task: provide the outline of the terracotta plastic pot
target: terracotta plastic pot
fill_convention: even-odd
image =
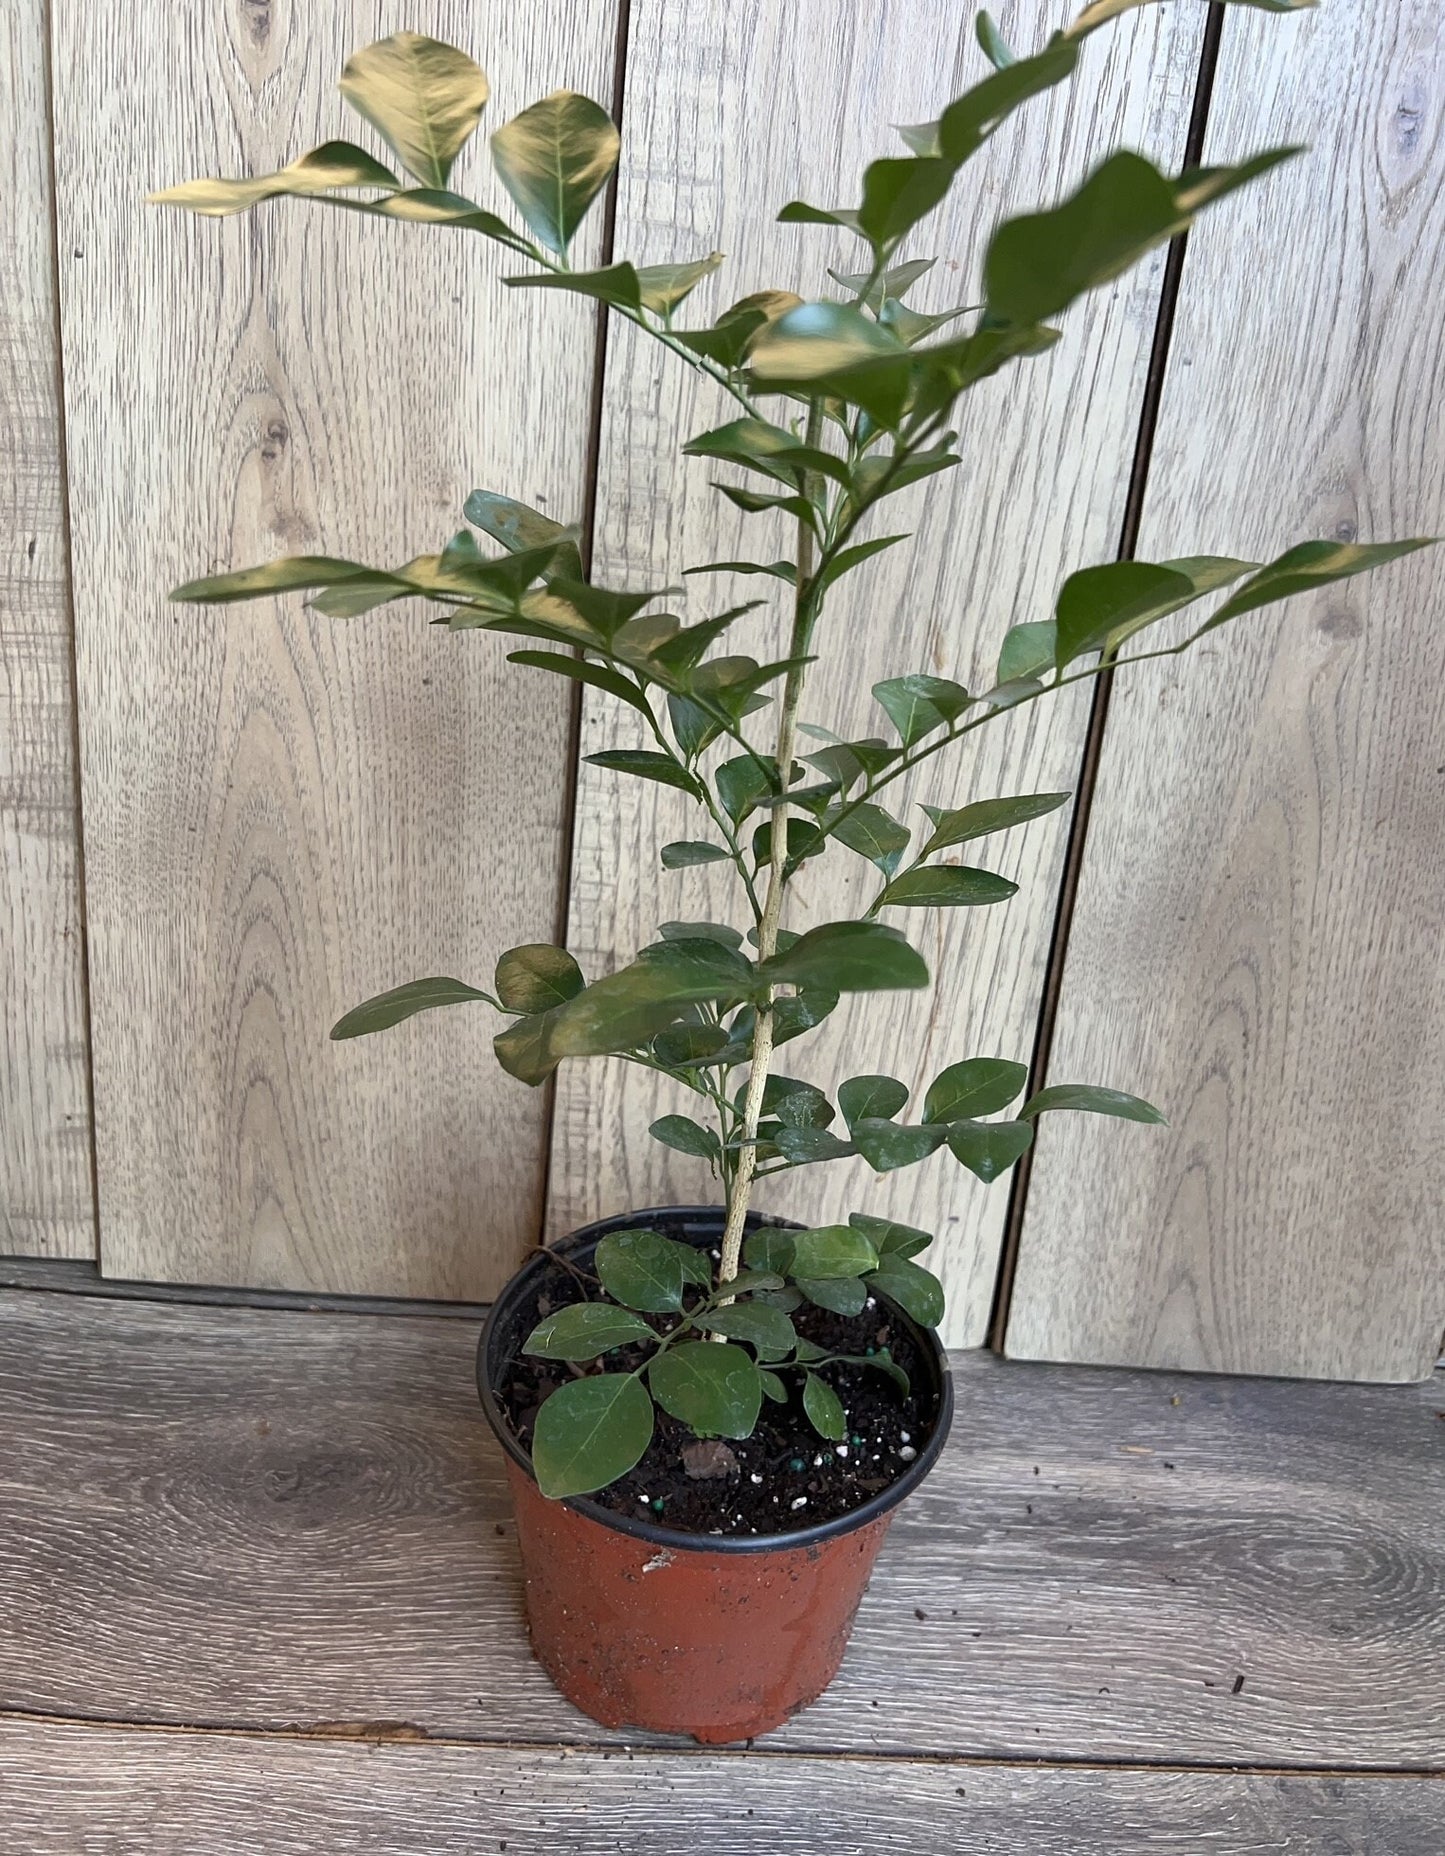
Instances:
[[[745,1740],[777,1726],[821,1694],[838,1670],[872,1567],[896,1507],[930,1472],[943,1446],[952,1416],[952,1387],[945,1356],[934,1335],[898,1312],[920,1353],[913,1391],[920,1404],[918,1456],[894,1483],[845,1517],[773,1536],[700,1536],[612,1512],[588,1497],[557,1501],[543,1497],[494,1393],[521,1344],[547,1259],[538,1252],[512,1280],[491,1311],[478,1348],[478,1384],[485,1413],[505,1451],[525,1576],[527,1612],[533,1652],[563,1695],[601,1724],[687,1734],[706,1744]],[[606,1232],[641,1225],[701,1246],[717,1245],[724,1213],[708,1208],[671,1208],[634,1213],[592,1224],[557,1246],[583,1267]]]

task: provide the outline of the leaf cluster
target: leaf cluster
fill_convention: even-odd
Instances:
[[[845,738],[806,713],[810,667],[849,639],[830,629],[835,589],[908,539],[877,520],[885,501],[959,468],[958,402],[1001,371],[1048,352],[1069,309],[1298,151],[1271,148],[1237,164],[1167,173],[1134,151],[1111,152],[1070,195],[995,226],[983,247],[978,302],[923,311],[910,301],[936,263],[903,248],[1014,112],[1074,77],[1085,38],[1146,0],[1095,0],[1036,54],[1016,55],[986,13],[976,23],[987,74],[865,170],[854,206],[785,205],[780,219],[844,231],[860,256],[810,297],[786,286],[751,292],[708,320],[692,308],[724,262],[721,252],[576,268],[572,245],[617,167],[621,138],[601,106],[566,90],[541,98],[491,135],[492,202],[456,192],[451,175],[489,100],[488,78],[461,50],[403,32],[359,52],[342,72],[341,95],[380,138],[387,156],[335,139],[262,177],[197,180],[154,196],[169,205],[221,216],[288,194],[380,218],[449,228],[490,239],[528,266],[505,279],[515,289],[562,289],[632,322],[715,386],[719,412],[682,450],[764,539],[742,558],[686,566],[677,587],[607,588],[588,574],[586,534],[497,490],[475,490],[442,548],[387,567],[314,554],[189,581],[174,598],[217,603],[305,591],[317,612],[353,620],[395,601],[420,601],[451,633],[494,632],[523,641],[510,660],[615,700],[634,734],[588,759],[605,773],[667,787],[689,802],[688,834],[658,847],[663,871],[727,870],[739,921],[667,920],[631,959],[589,979],[566,948],[529,942],[500,955],[490,991],[444,975],[411,980],[347,1012],[332,1035],[352,1039],[442,1007],[483,1003],[501,1016],[494,1051],[508,1074],[539,1087],[566,1061],[616,1057],[667,1077],[697,1112],[664,1114],[650,1131],[665,1146],[710,1164],[729,1212],[720,1269],[655,1231],[615,1233],[597,1248],[598,1297],[547,1317],[528,1350],[591,1368],[620,1353],[635,1364],[582,1372],[542,1406],[533,1454],[542,1488],[557,1495],[595,1490],[626,1471],[648,1446],[657,1404],[701,1436],[747,1436],[765,1399],[796,1395],[821,1436],[841,1435],[842,1404],[791,1317],[806,1302],[848,1317],[882,1294],[929,1326],[943,1316],[939,1280],[915,1261],[928,1236],[858,1212],[845,1225],[741,1237],[754,1180],[853,1155],[885,1173],[944,1154],[986,1184],[1019,1162],[1043,1113],[1076,1110],[1142,1123],[1163,1118],[1135,1095],[1088,1084],[1030,1087],[1023,1062],[966,1055],[935,1075],[909,1119],[910,1089],[881,1065],[827,1090],[776,1070],[776,1052],[826,1021],[848,994],[924,988],[930,972],[910,934],[919,910],[1005,906],[1018,885],[988,863],[1002,837],[1066,807],[1067,792],[981,795],[964,804],[897,805],[897,785],[1053,690],[1189,645],[1238,619],[1392,561],[1426,543],[1303,540],[1265,563],[1209,554],[1086,565],[1063,580],[1051,611],[1020,615],[1000,636],[993,680],[983,689],[904,662],[875,688],[877,732]],[[826,885],[834,856],[871,865],[877,885],[860,915],[793,931],[784,906],[805,867]],[[747,576],[760,597],[716,608],[705,592],[716,574]],[[755,657],[736,641],[771,624],[786,640]],[[1304,0],[1238,0],[1283,14]],[[780,522],[794,545],[776,555]]]

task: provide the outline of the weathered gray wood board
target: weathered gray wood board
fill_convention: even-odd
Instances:
[[[898,144],[891,125],[924,119],[986,71],[968,12],[929,0],[815,0],[807,7],[720,8],[711,0],[637,0],[632,9],[616,254],[650,262],[726,249],[727,266],[696,295],[699,322],[760,286],[828,291],[827,266],[853,267],[860,247],[846,235],[773,223],[783,201],[853,202],[864,162]],[[1082,304],[1047,361],[1025,363],[972,394],[962,411],[963,469],[888,503],[878,532],[918,527],[918,535],[838,588],[805,709],[808,720],[863,735],[888,727],[869,690],[876,680],[917,670],[987,681],[1008,623],[1046,615],[1065,571],[1112,555],[1118,538],[1163,259]],[[1067,826],[1062,812],[995,845],[993,862],[1023,887],[1009,907],[897,922],[922,934],[936,990],[847,1003],[823,1033],[786,1051],[783,1068],[826,1084],[860,1070],[892,1070],[914,1085],[964,1054],[1030,1055]],[[1034,101],[976,160],[913,247],[943,259],[913,300],[935,310],[974,300],[983,241],[997,219],[1053,199],[1118,139],[1178,162],[1191,102],[1202,20],[1199,9],[1165,7],[1124,22],[1091,42],[1074,87]],[[676,455],[680,443],[737,411],[633,330],[613,328],[609,341],[598,503],[597,568],[615,584],[668,586],[689,563],[787,553],[787,536],[739,513],[707,486],[719,470]],[[579,776],[569,941],[590,974],[632,954],[666,918],[736,917],[736,897],[700,872],[662,873],[656,851],[666,839],[699,836],[699,815],[677,794],[583,764]],[[554,1233],[601,1214],[715,1195],[707,1170],[640,1137],[654,1116],[680,1108],[671,1085],[642,1071],[593,1062],[563,1071],[554,1128],[549,1225]],[[982,1342],[993,1292],[1006,1188],[988,1191],[946,1156],[879,1181],[859,1161],[820,1167],[770,1188],[775,1206],[818,1221],[863,1203],[939,1233],[953,1345]],[[1071,788],[1075,781],[1088,702],[1072,691],[979,735],[979,752],[921,782],[895,810],[997,794]],[[802,900],[814,919],[861,913],[874,889],[872,869],[837,847]],[[582,752],[633,741],[633,719],[601,697],[584,703]],[[717,576],[690,582],[694,618],[756,596],[770,581]],[[781,657],[787,618],[776,606],[728,634],[764,661]],[[1057,5],[1028,0],[1006,22],[1015,44],[1039,43],[1059,23]]]
[[[1095,1080],[1141,1090],[1171,1115],[1170,1133],[1059,1116],[1043,1132],[1028,1205],[1007,1344],[1015,1355],[1301,1375],[1405,1380],[1429,1372],[1445,1322],[1445,1160],[1435,1132],[1445,1105],[1445,752],[1445,555],[1434,549],[1388,571],[1229,627],[1194,656],[1132,672],[1114,693],[1067,964],[1050,1081]],[[1236,10],[1227,23],[1205,156],[1225,162],[1262,143],[1313,142],[1312,151],[1204,222],[1191,238],[1140,539],[1142,559],[1210,550],[1265,559],[1302,536],[1378,539],[1445,530],[1445,365],[1436,310],[1445,269],[1445,45],[1434,0],[1391,6],[1336,6],[1286,22]]]
[[[94,1253],[69,604],[65,554],[63,472],[43,0],[19,0],[0,15],[0,321],[0,1252],[66,1257]]]
[[[1396,1769],[1445,1767],[1445,1429],[1441,1389],[1336,1387],[1034,1366],[958,1355],[959,1420],[943,1464],[897,1520],[836,1687],[766,1745],[796,1751]],[[473,1330],[463,1321],[204,1309],[11,1290],[0,1295],[0,1711],[283,1730],[340,1721],[391,1721],[444,1738],[615,1743],[562,1702],[528,1656],[501,1462],[479,1415],[472,1380]]]
[[[114,1856],[143,1848],[147,1856],[241,1856],[448,1856],[502,1850],[518,1856],[691,1856],[706,1847],[735,1856],[814,1856],[818,1849],[902,1856],[1110,1856],[1219,1851],[1231,1856],[1435,1856],[1445,1782],[1414,1779],[1351,1779],[1208,1773],[1069,1771],[883,1761],[826,1762],[794,1757],[658,1754],[621,1758],[593,1751],[372,1744],[124,1731],[33,1722],[0,1722],[0,1787],[9,1833],[28,1856]]]
[[[429,632],[416,608],[342,622],[307,615],[297,599],[219,612],[166,606],[167,587],[194,574],[292,551],[394,561],[446,540],[475,482],[571,511],[582,507],[593,336],[586,310],[500,289],[495,251],[476,238],[389,226],[291,201],[220,223],[144,207],[146,190],[200,172],[264,171],[328,135],[371,136],[334,89],[348,52],[402,23],[464,44],[492,70],[491,127],[559,83],[607,93],[613,59],[614,0],[556,1],[480,15],[461,0],[313,8],[152,6],[143,31],[128,14],[55,0],[56,117],[84,791],[87,811],[102,1264],[119,1276],[477,1299],[495,1291],[539,1226],[545,1102],[497,1071],[487,1010],[434,1014],[376,1040],[331,1047],[327,1028],[343,1008],[406,977],[453,972],[486,983],[501,947],[554,936],[568,778],[566,695],[506,667],[500,640]],[[478,147],[456,173],[491,199],[489,164]]]

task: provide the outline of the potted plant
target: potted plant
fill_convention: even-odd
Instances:
[[[807,300],[787,288],[753,293],[708,321],[686,307],[722,256],[574,270],[569,245],[618,162],[618,130],[595,102],[557,91],[492,135],[492,163],[515,217],[452,191],[449,173],[488,101],[487,78],[461,51],[403,32],[354,56],[341,92],[387,143],[402,173],[353,143],[332,140],[262,179],[192,181],[155,197],[201,213],[229,214],[279,194],[310,195],[352,211],[470,231],[502,244],[524,267],[508,284],[573,291],[634,322],[716,386],[720,417],[682,449],[713,464],[722,496],[795,536],[790,556],[720,564],[756,578],[766,597],[717,611],[696,591],[604,588],[587,577],[584,534],[493,490],[471,495],[464,528],[439,551],[390,568],[309,555],[188,583],[175,599],[223,602],[307,588],[317,611],[345,617],[418,596],[443,610],[433,623],[521,636],[512,660],[601,690],[634,713],[645,744],[591,755],[604,769],[679,789],[697,808],[697,835],[658,847],[664,868],[730,867],[737,921],[670,921],[625,966],[589,979],[563,947],[529,944],[502,953],[491,991],[446,976],[412,980],[348,1013],[332,1034],[352,1038],[433,1008],[479,1002],[504,1015],[495,1053],[507,1072],[535,1088],[565,1059],[610,1056],[664,1073],[695,1106],[652,1124],[654,1138],[712,1163],[721,1206],[627,1212],[531,1257],[493,1308],[478,1357],[481,1399],[508,1456],[537,1654],[564,1692],[599,1719],[727,1741],[768,1729],[820,1692],[834,1672],[890,1514],[935,1462],[951,1417],[939,1281],[917,1260],[930,1236],[860,1208],[841,1226],[782,1225],[749,1209],[755,1180],[858,1153],[882,1173],[942,1151],[987,1183],[1028,1150],[1040,1115],[1073,1109],[1153,1123],[1162,1117],[1138,1097],[1089,1084],[1028,1088],[1022,1061],[963,1052],[934,1078],[913,1116],[889,1056],[829,1093],[778,1068],[778,1056],[857,992],[925,986],[929,974],[907,931],[923,909],[1002,905],[1016,886],[967,860],[974,844],[1064,806],[1067,793],[995,796],[907,821],[888,805],[907,776],[1060,687],[1187,645],[1238,617],[1423,546],[1306,541],[1268,564],[1211,555],[1086,566],[1063,581],[1053,615],[1026,615],[1000,637],[996,681],[984,691],[911,669],[903,637],[898,674],[876,686],[879,734],[844,740],[807,711],[809,666],[842,643],[826,626],[830,590],[904,536],[876,533],[876,512],[895,493],[958,464],[951,421],[961,394],[1055,342],[1054,318],[1294,150],[1168,177],[1136,153],[1115,152],[1060,204],[999,225],[983,253],[981,304],[923,314],[906,299],[931,265],[903,245],[1011,111],[1073,75],[1084,37],[1142,0],[1098,0],[1033,56],[1014,57],[985,13],[977,34],[992,71],[864,173],[859,204],[834,210],[793,201],[780,218],[844,228],[859,239],[859,262]],[[787,905],[798,872],[840,852],[875,866],[877,890],[863,916],[794,931]],[[781,635],[764,662],[729,648],[730,628],[766,604]],[[1150,648],[1145,629],[1192,612]]]

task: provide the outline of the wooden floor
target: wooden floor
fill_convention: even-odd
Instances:
[[[0,1851],[29,1856],[468,1856],[481,1852],[880,1856],[1129,1856],[1136,1852],[1442,1856],[1445,1836],[1445,1386],[1366,1388],[1033,1366],[959,1355],[957,1424],[942,1466],[896,1521],[840,1680],[818,1705],[748,1750],[714,1752],[601,1731],[561,1701],[528,1658],[500,1459],[479,1417],[471,1377],[476,1322],[464,1314],[358,1313],[177,1303],[0,1287]]]

